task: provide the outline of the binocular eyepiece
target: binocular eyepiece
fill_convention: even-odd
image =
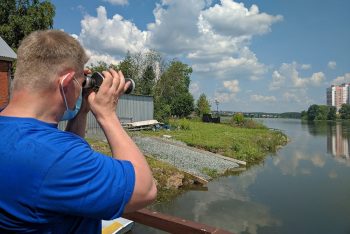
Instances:
[[[101,73],[97,72],[94,72],[93,74],[85,76],[86,78],[82,85],[84,89],[88,89],[88,88],[92,89],[96,92],[97,92],[102,84],[104,77]],[[135,88],[135,83],[132,79],[128,78],[125,78],[125,82],[131,81],[129,82],[131,83],[128,88],[125,92],[125,94],[130,94]]]

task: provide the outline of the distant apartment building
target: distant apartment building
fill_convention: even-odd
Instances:
[[[342,104],[350,104],[350,85],[349,83],[345,84],[346,83],[339,85],[332,85],[331,87],[327,88],[327,105],[330,106],[335,106],[338,112],[341,107]]]

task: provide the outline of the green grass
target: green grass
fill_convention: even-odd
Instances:
[[[287,143],[287,138],[283,133],[276,131],[272,131],[266,128],[260,128],[256,129],[248,128],[234,127],[228,124],[223,124],[205,123],[197,121],[183,120],[171,120],[170,124],[175,127],[175,130],[169,131],[163,130],[154,132],[152,131],[143,131],[142,134],[155,136],[170,135],[177,140],[184,141],[187,145],[192,146],[230,157],[245,161],[249,163],[261,161],[267,153],[276,151],[281,146]]]
[[[211,177],[212,178],[216,178],[220,176],[220,175],[216,169],[208,168],[209,167],[205,167],[201,169],[201,172]]]

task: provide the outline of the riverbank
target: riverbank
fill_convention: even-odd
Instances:
[[[281,131],[272,131],[266,128],[251,129],[235,127],[225,124],[211,124],[192,121],[187,121],[180,120],[172,123],[176,130],[166,131],[168,130],[155,131],[145,131],[141,133],[135,133],[131,134],[134,139],[144,153],[151,168],[154,176],[157,182],[158,192],[157,202],[169,201],[189,188],[202,190],[201,185],[195,185],[196,178],[185,172],[189,172],[195,175],[210,180],[238,168],[237,164],[231,161],[220,158],[208,152],[217,153],[233,158],[243,160],[252,163],[262,160],[267,153],[271,152],[275,152],[278,148],[287,143],[287,138]],[[103,141],[88,139],[88,141],[94,149],[107,155],[111,155],[109,145]],[[159,137],[164,135],[171,136],[177,147],[171,142],[157,142],[153,137]],[[205,150],[193,150],[190,146]]]
[[[287,136],[282,131],[274,131],[259,125],[258,128],[245,128],[229,125],[231,124],[223,124],[205,123],[198,121],[185,120],[172,120],[170,125],[175,126],[175,129],[170,131],[166,130],[154,131],[143,131],[141,135],[148,136],[152,136],[161,137],[165,135],[182,142],[190,146],[206,150],[210,152],[245,161],[249,164],[259,162],[264,159],[266,154],[277,152],[278,148],[286,144],[288,140]]]

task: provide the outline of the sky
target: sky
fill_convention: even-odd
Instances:
[[[123,60],[128,50],[132,53],[145,52],[151,49],[159,52],[166,60],[176,59],[192,67],[190,90],[196,100],[202,92],[207,96],[213,109],[240,112],[273,112],[277,113],[306,110],[312,104],[326,105],[326,88],[333,84],[339,84],[350,81],[350,1],[346,0],[215,0],[92,0],[88,1],[76,0],[53,0],[56,10],[53,28],[63,30],[79,40],[90,55],[90,62],[104,61],[108,63],[117,63]],[[216,107],[215,100],[220,103]]]

